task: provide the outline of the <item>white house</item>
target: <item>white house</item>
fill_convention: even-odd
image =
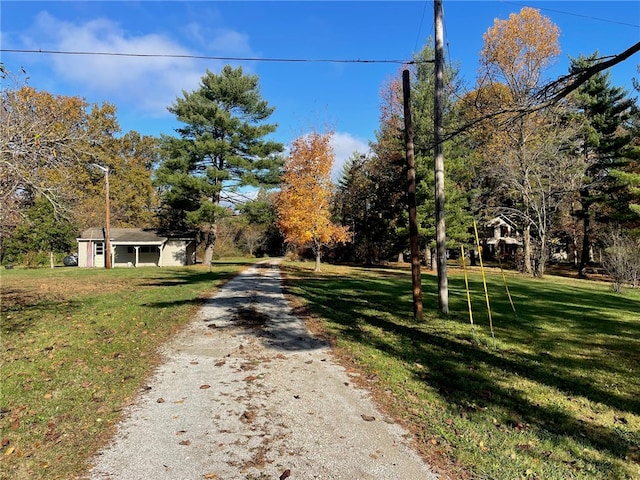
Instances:
[[[153,229],[131,228],[112,228],[110,232],[111,256],[111,263],[113,267],[139,266],[182,266],[194,263],[196,240],[192,235],[178,235]],[[103,228],[89,228],[82,233],[81,237],[77,238],[78,246],[78,267],[105,267],[105,234]]]
[[[490,220],[486,225],[487,228],[484,243],[487,249],[485,257],[513,257],[519,247],[523,246],[523,241],[522,236],[517,229],[516,225],[507,218],[503,216],[499,216]]]

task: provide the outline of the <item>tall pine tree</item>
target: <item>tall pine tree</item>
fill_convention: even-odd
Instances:
[[[201,232],[205,247],[204,262],[209,263],[212,257],[218,219],[225,214],[226,209],[221,204],[229,194],[244,186],[274,186],[278,184],[282,162],[278,154],[283,151],[283,145],[265,138],[276,130],[276,124],[265,123],[275,110],[261,97],[257,75],[244,75],[241,67],[225,66],[218,75],[208,71],[201,79],[200,88],[192,92],[183,92],[183,97],[177,99],[169,109],[184,126],[176,129],[179,138],[164,136],[162,140],[165,158],[157,172],[156,182],[163,190],[163,221],[165,226],[175,228],[196,228]]]
[[[627,124],[634,110],[634,102],[623,88],[612,86],[609,74],[602,72],[593,76],[578,88],[572,99],[583,121],[583,127],[577,144],[586,166],[580,196],[581,210],[576,214],[583,224],[583,235],[579,270],[582,271],[591,257],[590,252],[595,240],[594,235],[597,226],[593,221],[603,224],[620,221],[622,215],[628,214],[629,207],[623,208],[625,201],[620,201],[624,194],[624,185],[619,180],[614,172],[624,171],[631,159],[625,157],[625,152],[629,147],[632,137]],[[598,55],[595,53],[588,57],[581,56],[571,60],[570,72],[574,73],[590,66],[596,61]]]

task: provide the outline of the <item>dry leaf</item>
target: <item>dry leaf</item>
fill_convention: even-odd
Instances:
[[[203,389],[209,389],[210,387],[210,385],[205,384],[203,385],[202,385],[198,388]]]
[[[189,446],[191,444],[190,440],[182,440],[184,441],[180,441],[179,444],[185,446]]]
[[[374,416],[370,416],[362,414],[361,417],[363,420],[368,422],[375,421],[375,417]]]
[[[256,416],[256,413],[252,411],[245,411],[242,415],[240,419],[243,423],[252,423]]]
[[[291,474],[291,473],[290,469],[288,469],[284,471],[279,478],[279,480],[284,480],[288,478]]]

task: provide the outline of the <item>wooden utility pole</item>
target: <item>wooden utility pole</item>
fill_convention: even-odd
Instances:
[[[412,278],[414,320],[421,320],[423,316],[423,310],[421,280],[418,233],[417,213],[416,202],[416,180],[412,122],[411,118],[410,95],[410,72],[406,68],[403,72],[403,87],[405,138],[406,159],[407,163],[408,195],[409,228]]]
[[[446,245],[445,209],[443,137],[444,132],[443,125],[443,99],[444,81],[443,74],[444,66],[442,0],[434,0],[435,35],[435,84],[434,107],[434,163],[435,187],[436,246],[439,308],[441,313],[449,314]]]
[[[111,252],[111,243],[110,212],[110,198],[109,175],[109,167],[106,167],[105,174],[105,199],[106,217],[105,248],[105,265],[106,269],[112,269]]]
[[[93,166],[97,167],[104,173],[105,183],[105,210],[106,208],[105,217],[105,248],[104,252],[105,258],[105,269],[112,269],[111,254],[111,243],[110,239],[111,235],[110,230],[110,202],[109,171],[109,167],[107,167],[94,163]]]

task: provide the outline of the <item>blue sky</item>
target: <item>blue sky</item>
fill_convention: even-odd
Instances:
[[[48,2],[3,0],[0,4],[1,49],[46,50],[159,54],[268,59],[407,60],[433,35],[433,1],[337,1],[323,2],[301,1],[196,1],[186,2],[130,1]],[[259,75],[262,95],[276,110],[271,119],[280,125],[274,139],[287,143],[313,128],[321,130],[328,126],[335,131],[336,168],[356,150],[365,152],[378,127],[380,90],[393,76],[399,77],[401,65],[393,63],[227,61],[184,58],[139,58],[11,53],[1,52],[1,60],[12,73],[25,67],[32,87],[63,95],[78,95],[93,103],[106,101],[116,104],[121,128],[151,135],[172,134],[178,125],[166,109],[183,90],[194,90],[207,69],[217,73],[224,64],[242,65],[246,72]],[[538,8],[560,28],[561,57],[547,73],[549,79],[567,72],[569,58],[595,51],[606,56],[621,52],[640,40],[640,1],[453,1],[443,0],[447,60],[458,64],[468,90],[473,88],[484,33],[496,18],[504,19],[526,5]],[[610,70],[614,84],[631,89],[631,77],[640,78],[637,67],[640,63],[640,53]]]

